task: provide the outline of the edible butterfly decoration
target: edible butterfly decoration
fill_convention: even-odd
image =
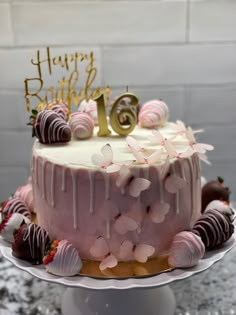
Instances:
[[[153,130],[152,132],[153,136],[150,139],[151,144],[154,145],[159,145],[164,146],[166,141],[167,140],[171,141],[172,140],[177,136],[171,136],[173,137],[166,139],[168,138],[164,138],[162,134],[157,130]]]
[[[186,185],[186,181],[182,178],[173,173],[168,176],[167,177],[165,181],[165,189],[170,193],[177,193],[179,189],[180,190]]]
[[[176,123],[170,123],[171,126],[177,134],[184,135],[186,133],[187,129],[185,125],[181,120],[177,120]],[[198,129],[200,130],[195,130],[194,129],[193,134],[199,133],[205,131],[202,129]]]
[[[127,136],[126,141],[129,149],[130,151],[130,146],[134,149],[139,152],[144,152],[145,150],[144,148],[140,146],[137,140],[131,136]]]
[[[126,259],[130,257],[134,258],[137,261],[143,263],[147,262],[148,258],[152,256],[154,254],[155,250],[155,249],[153,246],[145,244],[140,244],[136,245],[131,242],[132,241],[126,240],[121,244],[119,254],[120,259]]]
[[[166,150],[169,157],[170,158],[185,158],[189,157],[193,155],[194,151],[192,148],[189,148],[185,151],[181,153],[177,153],[177,150],[176,152],[173,146],[169,140],[166,140],[164,146]]]
[[[101,168],[105,169],[107,173],[110,173],[117,172],[121,169],[122,165],[129,165],[133,162],[131,161],[126,161],[122,163],[117,163],[113,162],[113,152],[112,148],[110,144],[105,144],[101,149],[101,154],[93,154],[91,159],[94,164],[101,167]]]
[[[117,177],[116,184],[117,187],[127,191],[129,195],[135,198],[139,196],[141,192],[146,190],[150,187],[151,183],[150,181],[144,178],[135,178],[128,167],[124,165],[120,168],[119,172],[119,176]]]
[[[108,245],[106,241],[103,237],[100,237],[96,239],[94,244],[93,245],[90,249],[90,252],[93,257],[102,259],[102,260],[99,266],[99,269],[102,271],[108,268],[114,268],[118,263],[117,259],[110,251]]]
[[[130,231],[134,231],[135,230],[139,227],[138,222],[135,217],[130,210],[124,213],[120,212],[118,207],[115,203],[110,200],[106,200],[108,201],[105,201],[102,207],[103,211],[102,210],[104,220],[111,222],[114,224],[114,228],[117,233],[121,235],[123,235]]]
[[[148,214],[153,223],[161,223],[165,220],[165,216],[168,214],[170,207],[171,206],[167,203],[159,201],[156,201],[154,204],[153,203],[149,209]]]
[[[193,149],[196,152],[202,154],[206,153],[206,151],[211,151],[215,148],[213,146],[208,144],[202,143],[197,143],[195,136],[194,138],[194,133],[191,127],[188,127],[186,131],[186,136],[189,142],[189,144]]]
[[[150,155],[147,157],[141,152],[136,150],[133,146],[129,145],[130,150],[132,154],[133,154],[136,159],[137,162],[141,164],[147,164],[152,165],[152,164],[160,162],[161,160],[162,149],[159,149],[155,151]]]

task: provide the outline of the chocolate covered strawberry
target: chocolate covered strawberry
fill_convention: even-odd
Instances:
[[[196,222],[193,228],[192,232],[201,237],[206,249],[214,249],[219,247],[225,242],[230,239],[230,238],[234,232],[234,226],[231,219],[229,215],[215,209],[209,209],[201,215],[201,216]]]
[[[7,242],[13,243],[14,239],[14,234],[22,225],[31,223],[30,222],[30,220],[21,214],[19,213],[10,213],[12,214],[8,214],[5,218],[4,217],[0,224],[0,234],[4,240],[9,241]]]
[[[226,187],[223,185],[224,181],[221,177],[218,177],[217,180],[208,182],[208,183],[203,186],[202,191],[202,212],[204,212],[207,206],[211,201],[216,200],[220,200],[225,201],[229,203],[229,201],[230,191],[228,187]]]
[[[82,262],[79,255],[78,251],[69,241],[65,240],[56,240],[51,243],[49,250],[43,259],[43,263],[45,267],[47,272],[60,276],[73,276],[78,274],[82,266]]]
[[[41,227],[35,224],[26,224],[21,226],[16,232],[14,237],[14,241],[12,247],[12,254],[16,257],[25,260],[34,264],[42,264],[43,258],[48,247],[50,243],[50,239],[47,232]]]
[[[3,219],[8,215],[12,213],[19,213],[31,220],[31,213],[28,207],[23,200],[22,200],[18,197],[14,197],[7,200],[2,204],[1,211]]]
[[[37,115],[35,119],[32,123],[33,127],[33,136],[37,137],[41,143],[46,144],[65,142],[66,142],[70,141],[71,137],[71,130],[67,123],[54,111],[52,110],[41,110]]]

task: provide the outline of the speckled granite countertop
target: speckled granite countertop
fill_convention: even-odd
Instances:
[[[176,297],[177,306],[176,315],[231,315],[236,314],[236,247],[219,262],[206,271],[188,279],[177,282],[171,285]],[[0,315],[57,315],[61,314],[60,307],[61,297],[66,288],[56,284],[51,284],[41,281],[11,265],[9,262],[0,256]]]

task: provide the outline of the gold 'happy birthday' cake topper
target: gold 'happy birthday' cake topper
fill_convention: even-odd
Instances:
[[[77,52],[56,56],[52,56],[49,46],[46,49],[46,58],[42,57],[40,50],[38,49],[36,58],[31,60],[32,65],[36,66],[37,74],[35,77],[25,79],[25,93],[26,107],[29,112],[32,107],[32,101],[37,101],[37,108],[42,108],[47,104],[49,100],[61,100],[67,103],[68,105],[69,112],[71,112],[71,104],[78,106],[79,102],[84,99],[88,100],[93,99],[104,93],[109,93],[110,91],[109,87],[103,88],[91,88],[97,74],[97,70],[94,64],[95,60],[93,52],[88,53],[81,53]],[[58,83],[58,87],[51,86],[45,90],[44,83],[44,75],[52,75],[55,70],[60,67],[64,68],[69,74],[66,79],[65,75]],[[83,86],[79,86],[80,70],[80,66],[86,63],[85,70],[85,81]],[[37,85],[36,89],[33,85]]]

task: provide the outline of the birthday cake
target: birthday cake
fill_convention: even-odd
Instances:
[[[61,276],[85,275],[101,277],[122,277],[145,276],[177,268],[194,267],[203,256],[206,250],[218,247],[228,240],[233,233],[232,210],[228,203],[229,192],[223,188],[218,189],[216,198],[214,187],[206,193],[207,207],[203,215],[201,180],[200,160],[209,163],[206,152],[214,149],[211,145],[197,142],[195,134],[203,130],[193,130],[181,121],[169,122],[169,107],[161,100],[152,100],[139,106],[137,97],[128,92],[114,100],[108,111],[105,107],[104,94],[100,95],[94,99],[83,100],[76,112],[72,113],[69,106],[62,100],[54,100],[41,107],[32,110],[31,121],[36,139],[32,151],[31,177],[27,185],[19,188],[14,195],[2,205],[0,231],[1,236],[12,244],[12,252],[15,257],[26,260],[34,264],[43,264],[48,272]]]

